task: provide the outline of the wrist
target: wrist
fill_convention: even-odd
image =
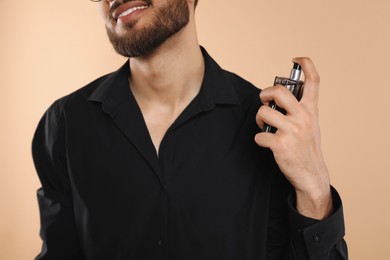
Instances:
[[[332,212],[333,208],[333,204],[330,186],[329,184],[326,188],[324,188],[309,192],[306,191],[296,190],[296,205],[297,209],[300,214],[311,218],[320,220],[324,219],[329,216]]]

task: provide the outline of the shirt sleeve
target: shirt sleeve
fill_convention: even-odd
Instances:
[[[32,154],[36,170],[42,186],[37,192],[38,201],[40,213],[40,236],[43,242],[41,253],[34,259],[41,260],[45,259],[50,260],[80,260],[84,259],[78,240],[74,220],[73,206],[68,174],[66,152],[66,127],[64,114],[62,111],[60,102],[58,100],[48,109],[40,121],[33,138],[32,147]]]
[[[306,255],[310,259],[316,259],[320,260],[331,259],[348,259],[347,246],[343,238],[345,233],[344,219],[341,198],[335,189],[331,186],[331,190],[333,202],[333,213],[327,218],[321,221],[303,216],[296,210],[295,203],[295,196],[290,195],[288,199],[288,208],[289,224],[291,239],[291,245],[296,253],[300,255]]]
[[[335,189],[331,186],[331,191],[333,202],[333,212],[330,216],[323,220],[318,220],[306,217],[300,214],[296,208],[296,200],[294,188],[288,181],[280,171],[275,162],[273,165],[274,169],[271,185],[268,231],[267,248],[267,260],[348,260],[348,255],[347,244],[343,238],[345,233],[343,210],[341,198]]]

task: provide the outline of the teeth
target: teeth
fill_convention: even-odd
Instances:
[[[150,6],[137,6],[139,7],[135,7],[131,8],[124,12],[119,15],[118,18],[125,16],[137,10],[145,9],[149,7]]]

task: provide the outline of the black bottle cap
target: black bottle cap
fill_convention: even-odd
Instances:
[[[294,63],[293,69],[300,70],[301,70],[301,66],[297,63]]]

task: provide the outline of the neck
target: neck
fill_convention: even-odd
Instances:
[[[133,58],[130,59],[131,74],[130,83],[133,93],[137,100],[147,106],[153,104],[168,106],[172,108],[179,107],[193,99],[199,92],[203,78],[204,72],[204,60],[198,42],[195,31],[195,26],[190,23],[169,39],[158,49],[151,55],[147,57]]]

